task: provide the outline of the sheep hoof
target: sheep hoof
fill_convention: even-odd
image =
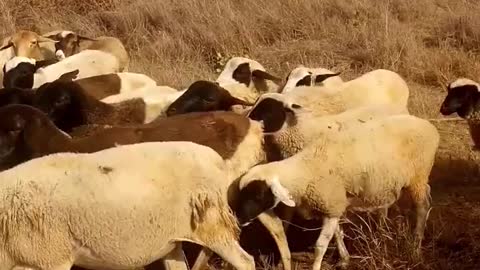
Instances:
[[[347,269],[349,264],[349,260],[347,259],[345,260],[341,260],[336,264],[336,268],[339,269]]]

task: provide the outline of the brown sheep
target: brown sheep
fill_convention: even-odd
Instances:
[[[58,41],[55,46],[57,58],[60,54],[62,58],[71,56],[84,50],[97,50],[109,53],[115,56],[119,60],[120,66],[120,71],[126,71],[129,63],[129,56],[122,42],[118,39],[114,37],[102,36],[103,37],[92,38],[86,37],[70,31],[63,31],[46,37]]]
[[[117,125],[134,124],[139,124],[144,123],[146,103],[140,98],[133,99],[113,104],[108,104],[100,101],[90,95],[77,83],[73,83],[68,80],[57,80],[50,83],[46,83],[36,90],[33,105],[48,114],[55,124],[62,130],[66,132],[71,132],[74,128],[82,125],[95,124]]]
[[[208,146],[215,150],[225,159],[232,158],[238,147],[250,130],[250,119],[232,112],[206,112],[186,114],[165,118],[153,124],[110,127],[104,127],[93,134],[79,138],[73,138],[56,127],[45,113],[31,106],[20,104],[12,104],[0,108],[0,132],[15,132],[22,131],[21,139],[23,144],[23,149],[29,153],[22,158],[26,160],[54,153],[63,152],[89,153],[120,145],[157,141],[189,141]]]

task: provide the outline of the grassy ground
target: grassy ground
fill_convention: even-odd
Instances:
[[[92,36],[109,35],[119,37],[126,45],[133,59],[129,70],[150,75],[160,83],[180,88],[188,85],[196,79],[214,79],[221,65],[231,56],[247,56],[257,60],[274,73],[283,77],[296,65],[319,66],[342,72],[342,77],[349,79],[376,68],[386,68],[396,71],[408,81],[411,91],[410,110],[413,114],[427,118],[440,118],[439,106],[445,95],[445,83],[461,76],[478,80],[480,73],[480,4],[475,0],[404,0],[400,1],[378,0],[196,0],[183,1],[163,0],[53,0],[2,0],[0,4],[0,35],[4,36],[20,28],[43,32],[58,29],[68,29]],[[431,181],[434,204],[427,229],[423,261],[412,260],[409,250],[410,240],[402,225],[395,225],[400,217],[392,215],[392,225],[386,229],[369,230],[374,224],[367,220],[347,226],[348,245],[352,256],[352,269],[475,269],[480,261],[480,187],[478,161],[479,155],[471,150],[471,142],[464,122],[434,121],[441,133],[442,139],[437,160]],[[305,246],[313,242],[314,234],[292,230],[292,248],[297,269],[308,268],[311,262],[311,254]],[[328,251],[325,265],[334,265],[335,252]],[[296,248],[294,242],[301,236],[303,245]]]

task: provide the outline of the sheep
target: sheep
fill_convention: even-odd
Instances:
[[[238,242],[239,227],[227,203],[227,187],[223,160],[216,152],[208,147],[188,142],[154,142],[121,146],[89,154],[59,153],[32,160],[0,173],[0,189],[3,193],[0,202],[0,227],[3,232],[0,236],[0,269],[12,269],[19,267],[42,269],[68,270],[74,265],[90,268],[130,269],[143,266],[164,257],[168,264],[184,260],[178,257],[178,248],[182,241],[193,242],[206,247],[215,252],[237,269],[255,269],[253,258],[241,248]],[[178,171],[177,166],[185,169]]]
[[[166,117],[166,111],[169,105],[184,93],[168,86],[162,86],[156,85],[154,86],[149,86],[138,89],[138,90],[121,93],[103,98],[101,101],[108,104],[122,102],[129,100],[141,98],[145,102],[146,106],[146,110],[145,123],[150,123],[156,119]]]
[[[76,70],[80,70],[76,78],[77,80],[83,78],[99,75],[119,72],[119,64],[116,58],[110,54],[94,50],[85,50],[56,63],[37,69],[33,74],[30,72],[23,75],[30,80],[33,80],[33,84],[31,88],[37,88],[45,83],[53,81],[61,76],[62,74]],[[16,67],[20,63],[24,63],[32,65],[35,65],[35,60],[25,61],[21,59],[14,58],[8,61],[14,63],[12,64],[7,63],[5,66],[5,73]]]
[[[209,111],[220,110],[226,111],[231,109],[234,105],[251,106],[253,104],[231,95],[230,92],[216,83],[202,80],[200,80],[191,84],[187,90],[180,92],[181,95],[169,105],[166,111],[166,115],[169,116],[191,112]]]
[[[447,95],[441,105],[440,113],[445,116],[455,113],[459,116],[467,121],[471,137],[474,144],[473,149],[476,150],[480,149],[480,125],[478,108],[480,97],[479,90],[480,92],[480,84],[468,78],[458,78],[447,85]]]
[[[6,106],[10,104],[18,104],[33,105],[35,94],[35,92],[31,90],[23,89],[9,88],[5,88],[7,89],[1,89],[0,92],[0,107],[2,107]]]
[[[275,94],[281,99],[277,100],[271,98],[265,99],[255,104],[252,110],[248,112],[247,116],[251,119],[263,123],[265,157],[266,161],[273,161],[283,159],[295,154],[302,149],[308,142],[317,138],[321,133],[334,132],[345,127],[356,125],[356,124],[397,114],[407,113],[406,108],[401,106],[387,105],[381,105],[367,106],[350,110],[341,114],[317,117],[297,104],[287,102],[282,94]],[[274,224],[283,222],[268,215],[262,215],[259,219],[262,224],[267,228],[279,247],[286,245],[286,238],[280,237]],[[291,269],[290,256],[289,251],[279,248],[283,265],[287,270]],[[293,213],[286,213],[287,216]]]
[[[84,153],[98,151],[119,144],[128,144],[146,141],[190,141],[211,147],[224,159],[228,170],[232,176],[239,176],[256,164],[266,159],[262,145],[263,140],[261,124],[232,112],[191,113],[162,119],[153,125],[122,127],[111,127],[98,132],[91,136],[79,139],[71,138],[62,132],[40,111],[32,107],[19,105],[11,105],[0,109],[0,114],[3,118],[0,122],[0,132],[22,132],[21,153],[10,157],[13,161],[6,163],[13,166],[34,157],[39,157],[48,154],[67,151]],[[235,198],[234,191],[229,197],[233,205]],[[228,182],[232,180],[224,179]]]
[[[420,251],[431,198],[428,181],[440,140],[438,130],[429,121],[409,115],[395,115],[353,126],[335,134],[325,134],[297,154],[285,160],[255,166],[239,179],[239,208],[234,209],[241,226],[247,226],[260,212],[274,216],[272,209],[281,202],[287,206],[299,208],[306,218],[314,218],[317,213],[326,213],[323,227],[315,247],[315,260],[313,266],[314,270],[320,270],[322,260],[331,238],[335,235],[343,267],[348,264],[349,255],[342,238],[342,232],[338,222],[341,217],[347,210],[358,211],[369,211],[391,205],[398,199],[403,188],[411,195],[417,210],[415,233],[417,252]],[[277,231],[282,231],[281,224]],[[281,248],[288,250],[288,245]]]
[[[91,135],[80,138],[73,138],[56,127],[44,112],[31,106],[14,104],[0,108],[0,134],[11,132],[20,132],[20,137],[17,143],[22,150],[19,156],[15,156],[16,165],[22,162],[54,153],[63,152],[88,153],[94,152],[119,145],[156,141],[189,141],[208,146],[216,151],[225,161],[230,172],[235,175],[240,175],[246,172],[251,167],[264,160],[262,144],[262,128],[260,124],[245,117],[232,112],[213,112],[185,114],[161,119],[156,121],[154,125],[115,126],[102,129]],[[248,161],[250,155],[254,158],[252,162]],[[9,150],[11,145],[5,145]]]
[[[233,85],[240,84],[248,88],[243,90],[248,92],[248,89],[259,94],[267,92],[276,92],[278,88],[277,84],[282,80],[276,76],[269,74],[261,64],[254,60],[242,57],[232,57],[226,64],[223,70],[218,77],[216,81],[223,87],[228,88],[228,85]]]
[[[395,72],[383,69],[377,69],[366,73],[352,80],[345,82],[338,87],[329,88],[322,86],[300,86],[292,89],[284,94],[295,98],[299,102],[303,102],[313,107],[328,107],[324,110],[330,110],[329,105],[324,103],[328,102],[332,103],[341,102],[343,108],[334,108],[333,110],[338,112],[339,109],[348,108],[361,105],[386,104],[396,104],[407,107],[409,95],[409,89],[407,84],[402,77]],[[324,101],[328,99],[332,101]]]
[[[314,86],[319,84],[328,88],[335,88],[339,87],[344,83],[340,76],[340,72],[336,73],[327,69],[323,68],[310,68],[303,66],[298,66],[290,72],[287,76],[284,86],[280,87],[278,92],[282,93],[286,93],[299,86]]]
[[[80,71],[77,69],[70,71],[76,76],[68,76],[73,80],[80,84],[85,91],[97,99],[101,99],[113,95],[125,93],[148,87],[153,87],[157,85],[156,81],[144,74],[125,72],[103,74],[79,79],[76,79]],[[57,60],[35,61],[34,59],[22,57],[15,57],[4,66],[4,84],[6,88],[34,88],[35,72],[43,66],[51,64]]]
[[[70,31],[64,31],[57,33],[52,33],[46,37],[58,41],[55,45],[57,57],[61,59],[71,56],[85,50],[99,50],[111,54],[116,57],[119,63],[119,71],[125,71],[128,69],[129,61],[129,56],[125,47],[119,39],[114,37],[104,36],[94,38],[86,37]]]
[[[32,58],[17,56],[8,61],[3,67],[2,71],[3,73],[3,86],[6,88],[16,88],[31,89],[34,84],[34,74],[38,69],[58,62],[59,60],[53,59],[38,61]]]
[[[320,134],[371,120],[398,114],[409,114],[406,107],[393,104],[385,104],[360,106],[334,114],[326,114],[308,109],[293,100],[282,94],[273,93],[263,95],[245,115],[252,119],[263,123],[265,132],[269,133],[266,139],[266,143],[270,145],[270,148],[277,150],[269,152],[272,156],[268,160],[277,160],[286,158],[291,156],[303,149],[303,147],[316,138]]]
[[[35,91],[33,105],[46,113],[61,130],[68,133],[72,132],[75,127],[92,124],[111,125],[140,124],[145,122],[146,103],[139,98],[113,104],[108,104],[100,101],[88,94],[77,84],[67,80],[59,79],[43,85]]]
[[[0,67],[4,66],[6,62],[15,56],[21,56],[31,58],[38,60],[46,60],[50,59],[55,58],[54,52],[51,51],[47,45],[52,44],[55,42],[54,40],[41,36],[34,32],[25,30],[19,30],[11,36],[4,38],[0,48]],[[0,72],[0,83],[4,82],[3,81],[3,73]]]

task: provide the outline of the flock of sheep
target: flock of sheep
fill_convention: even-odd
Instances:
[[[382,69],[371,71],[349,81],[342,80],[339,74],[326,69],[297,66],[284,80],[271,74],[257,61],[240,57],[231,58],[216,81],[199,80],[182,90],[160,85],[144,74],[128,72],[129,56],[121,41],[113,37],[88,38],[70,31],[57,31],[44,34],[21,30],[4,39],[0,49],[3,88],[0,94],[0,270],[19,268],[46,270],[68,270],[74,265],[91,269],[135,269],[161,259],[168,269],[187,269],[182,249],[182,241],[202,246],[193,269],[204,267],[213,252],[236,269],[255,269],[254,259],[239,244],[240,229],[256,219],[267,228],[278,247],[284,269],[291,270],[291,257],[282,220],[290,220],[295,213],[307,219],[323,218],[323,227],[315,245],[314,270],[320,270],[324,255],[331,240],[335,238],[341,266],[348,266],[349,258],[339,221],[347,211],[378,211],[384,219],[389,207],[397,201],[402,191],[409,193],[416,211],[414,234],[419,255],[431,201],[429,179],[441,136],[430,122],[410,114],[407,108],[409,87],[398,73]],[[441,111],[444,116],[456,112],[469,121],[473,137],[480,136],[480,125],[475,125],[480,105],[479,84],[463,78],[450,84]]]

